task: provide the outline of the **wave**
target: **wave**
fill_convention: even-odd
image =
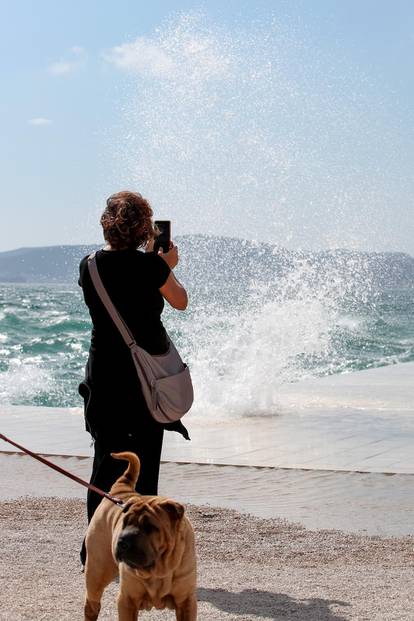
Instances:
[[[377,276],[383,273],[382,258],[363,255],[331,254],[322,261],[320,255],[287,252],[273,246],[224,239],[195,237],[181,245],[181,263],[177,276],[187,285],[190,295],[190,308],[185,314],[166,309],[164,322],[191,366],[196,392],[195,411],[241,414],[251,412],[275,413],[278,407],[278,386],[306,378],[414,360],[414,290],[406,287],[391,287]],[[0,332],[2,336],[0,362],[0,401],[4,403],[59,406],[81,406],[76,386],[82,377],[89,345],[90,321],[79,289],[70,286],[26,285],[2,285],[0,291]]]

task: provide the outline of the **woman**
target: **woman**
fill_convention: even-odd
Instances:
[[[110,457],[110,452],[133,451],[140,457],[141,469],[136,490],[145,495],[157,495],[159,471],[164,428],[178,431],[188,440],[188,434],[181,422],[161,425],[153,419],[147,407],[129,350],[99,297],[91,280],[86,257],[81,260],[79,281],[93,324],[91,341],[85,379],[79,386],[79,392],[84,399],[86,427],[94,439],[94,459],[91,483],[107,492],[126,466]],[[110,196],[101,219],[106,246],[96,253],[97,266],[104,285],[113,303],[134,335],[138,344],[152,355],[165,354],[168,348],[167,336],[161,320],[165,299],[174,309],[185,310],[188,303],[187,292],[174,276],[173,270],[178,262],[178,248],[171,243],[169,252],[153,252],[155,233],[152,217],[153,213],[148,202],[138,193],[124,191]],[[95,493],[88,490],[87,509],[89,522],[102,497]],[[84,565],[86,555],[84,545],[80,557]]]

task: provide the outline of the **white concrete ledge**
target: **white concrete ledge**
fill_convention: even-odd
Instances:
[[[388,367],[334,376],[286,385],[280,388],[281,408],[272,415],[211,418],[207,415],[187,415],[184,422],[189,429],[192,441],[188,442],[176,433],[166,433],[162,460],[183,463],[202,463],[222,465],[237,465],[318,470],[334,470],[414,474],[414,381],[414,362]],[[76,408],[60,408],[0,406],[1,432],[33,451],[45,454],[91,456],[93,452],[89,435],[85,432],[81,410]],[[0,450],[14,450],[10,446],[0,441]]]

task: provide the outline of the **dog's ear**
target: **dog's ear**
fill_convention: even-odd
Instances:
[[[176,521],[180,520],[183,516],[185,510],[183,505],[175,501],[171,500],[167,500],[159,504],[169,515],[172,520]]]

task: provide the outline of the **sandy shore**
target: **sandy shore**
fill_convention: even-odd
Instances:
[[[338,531],[312,531],[282,520],[267,520],[243,515],[231,510],[189,506],[187,510],[195,527],[199,562],[199,620],[275,621],[285,619],[336,621],[355,620],[383,621],[410,620],[414,619],[414,572],[413,537],[383,538],[345,534]],[[78,499],[27,498],[3,502],[0,511],[0,534],[2,553],[1,584],[2,602],[0,618],[5,621],[64,621],[82,618],[83,576],[79,571],[78,556],[79,543],[85,526],[84,503]],[[106,592],[101,619],[116,619],[114,604],[118,585],[112,583]],[[142,614],[145,619],[170,621],[175,617],[170,611],[154,612]]]

